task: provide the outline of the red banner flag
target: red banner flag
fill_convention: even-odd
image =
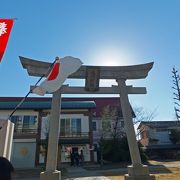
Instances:
[[[12,19],[0,19],[0,63],[1,61],[6,48],[9,36],[13,25],[13,21],[15,20]]]

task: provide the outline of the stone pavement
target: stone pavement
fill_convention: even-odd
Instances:
[[[95,177],[88,177],[74,178],[70,178],[64,180],[111,180],[109,178],[102,176],[97,176]]]
[[[99,175],[98,175],[97,171],[89,171],[81,167],[68,167],[67,170],[67,175],[68,173],[67,177],[65,176],[63,177],[62,175],[62,179],[65,180],[109,180],[109,178]]]
[[[102,176],[96,176],[92,177],[88,177],[74,178],[70,178],[64,179],[62,176],[62,180],[111,180],[109,178]],[[38,176],[37,178],[28,178],[18,179],[21,180],[39,180]]]
[[[110,179],[102,175],[102,173],[98,171],[93,170],[87,170],[81,167],[74,167],[68,166],[67,168],[66,166],[66,171],[62,176],[62,180],[108,180]],[[12,179],[19,180],[39,180],[39,177],[40,169],[36,169],[32,170],[21,170],[17,171],[17,172],[14,178]]]

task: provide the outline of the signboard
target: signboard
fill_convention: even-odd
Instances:
[[[99,90],[99,86],[100,72],[100,68],[98,67],[94,67],[90,66],[92,67],[86,67],[86,77],[85,90],[88,91],[97,91]]]

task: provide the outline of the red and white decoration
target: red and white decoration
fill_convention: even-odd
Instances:
[[[6,48],[9,37],[13,24],[14,20],[12,19],[0,19],[0,63],[1,61]]]
[[[69,56],[68,56],[61,59],[57,59],[51,71],[46,79],[38,86],[31,91],[34,93],[42,96],[46,93],[51,93],[57,91],[62,85],[69,75],[70,75],[75,72],[81,67],[82,63],[80,59]]]

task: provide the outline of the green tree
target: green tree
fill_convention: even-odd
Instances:
[[[118,111],[116,107],[113,107],[109,105],[106,105],[102,110],[101,114],[102,126],[101,130],[100,135],[99,147],[101,156],[101,165],[103,165],[103,159],[104,151],[106,150],[107,146],[105,146],[107,141],[113,139],[115,141],[118,137],[119,139],[120,135],[122,132],[120,128],[119,121],[120,120],[118,116]]]
[[[126,135],[124,130],[121,126],[120,123],[120,119],[118,116],[118,109],[115,107],[109,106],[109,105],[104,107],[101,113],[102,123],[102,128],[101,137],[99,142],[99,146],[101,154],[101,164],[102,166],[104,161],[117,162],[129,162],[131,161],[129,149]],[[140,147],[140,153],[143,161],[146,161],[147,159],[146,155],[144,153]],[[152,114],[151,118],[153,116]]]
[[[120,139],[112,140],[114,139],[108,140],[104,140],[104,141],[103,148],[104,146],[103,156],[104,160],[111,162],[130,162],[131,160],[129,149],[127,138],[128,137],[123,137]],[[140,143],[139,145],[138,143],[139,147],[140,153],[142,161],[145,162],[147,161],[147,157],[144,152]]]
[[[122,127],[120,123],[120,120],[118,107],[115,107],[108,105],[104,107],[101,113],[102,126],[102,130],[101,135],[103,138],[104,139],[109,139],[113,138],[114,139],[119,138],[123,136],[124,136],[124,132]]]

